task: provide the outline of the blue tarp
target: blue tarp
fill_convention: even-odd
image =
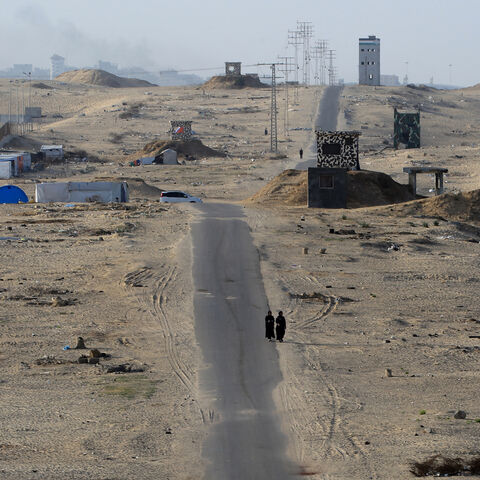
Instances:
[[[20,188],[16,186],[12,185],[7,185],[0,187],[0,204],[16,204],[21,202],[26,203],[28,202],[28,198],[24,191]]]

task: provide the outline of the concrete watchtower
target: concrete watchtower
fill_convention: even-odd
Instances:
[[[372,35],[367,38],[359,38],[359,84],[363,85],[380,86],[380,38],[378,38],[374,35]]]

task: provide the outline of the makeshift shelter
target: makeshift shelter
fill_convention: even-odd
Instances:
[[[104,203],[117,202],[128,202],[129,198],[128,191],[128,186],[126,182],[69,182],[67,183],[44,183],[36,184],[35,195],[35,201],[40,203],[57,202],[100,202]]]
[[[170,131],[172,140],[188,140],[193,136],[192,127],[192,121],[180,120],[170,121],[171,126]]]
[[[40,151],[43,155],[45,159],[53,159],[62,160],[64,156],[63,147],[63,145],[42,145]]]
[[[24,191],[20,188],[16,186],[12,185],[6,185],[1,187],[0,188],[0,204],[11,204],[26,203],[28,202],[28,198]]]
[[[413,113],[407,113],[399,112],[395,107],[394,112],[394,148],[397,149],[402,145],[407,149],[416,148],[420,148],[421,144],[420,113],[420,111]]]
[[[154,163],[157,163],[167,165],[176,165],[178,164],[177,159],[177,153],[175,150],[171,149],[166,149],[161,152],[160,153],[158,157],[156,157]]]
[[[359,159],[359,140],[360,132],[352,131],[322,131],[320,130],[315,132],[317,141],[317,167],[322,168],[345,168],[348,170],[360,170]]]
[[[14,175],[14,164],[13,160],[4,160],[0,159],[0,179],[9,179],[13,177]]]
[[[0,163],[10,163],[11,167],[10,168],[3,165],[0,169],[0,178],[11,178],[11,176],[19,176],[20,173],[24,171],[30,170],[31,166],[31,154],[26,152],[10,152],[6,153],[0,153]],[[10,176],[7,176],[9,171],[11,171]]]
[[[156,157],[146,157],[139,159],[139,163],[142,165],[150,165],[154,163],[156,159]]]
[[[347,169],[343,168],[308,168],[308,193],[307,202],[309,208],[346,208],[347,204]]]

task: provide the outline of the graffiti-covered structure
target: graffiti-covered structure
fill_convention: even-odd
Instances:
[[[408,149],[415,148],[420,148],[421,144],[420,139],[420,112],[412,113],[400,113],[395,107],[394,112],[394,148],[398,149],[400,145],[404,145],[404,147]]]
[[[176,121],[170,121],[171,127],[170,131],[172,140],[189,140],[192,136],[192,121],[184,121],[178,120]]]
[[[348,170],[360,170],[359,159],[359,140],[360,132],[352,131],[337,131],[333,132],[321,131],[316,131],[317,147],[317,167],[322,168],[344,168]]]
[[[241,62],[225,62],[225,75],[228,76],[240,76],[241,74]]]

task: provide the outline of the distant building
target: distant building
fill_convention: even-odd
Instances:
[[[359,38],[359,84],[364,85],[379,86],[381,81],[380,76],[380,38],[378,38],[374,35],[372,35],[367,38]]]
[[[25,75],[27,75],[32,72],[33,68],[33,64],[14,64],[12,69],[11,70],[12,75],[21,78],[19,77],[25,78]]]
[[[35,67],[32,73],[32,79],[45,80],[51,79],[50,78],[50,71],[48,68],[44,68],[46,69]]]
[[[50,58],[51,63],[50,70],[50,79],[53,80],[59,75],[63,73],[68,70],[67,69],[65,63],[65,58],[59,55],[55,54]]]
[[[380,75],[380,84],[384,86],[401,86],[400,81],[398,76],[396,75]]]

